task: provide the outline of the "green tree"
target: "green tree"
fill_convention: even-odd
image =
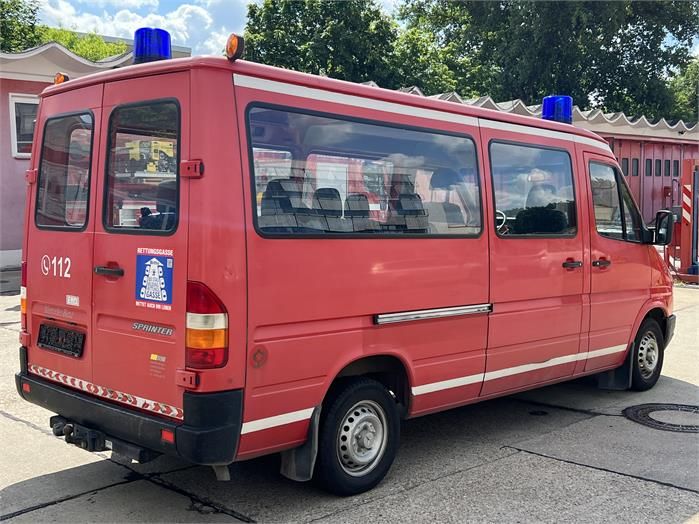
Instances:
[[[40,43],[57,42],[79,56],[92,61],[97,61],[105,58],[123,53],[128,49],[125,43],[110,43],[106,42],[98,35],[94,33],[88,34],[79,34],[73,31],[63,28],[57,28],[44,26],[40,26],[38,29]]]
[[[682,73],[671,79],[670,84],[674,99],[674,107],[675,111],[669,116],[676,119],[682,119],[688,122],[695,122],[699,121],[699,56],[692,61]]]
[[[412,27],[406,30],[401,31],[395,43],[392,58],[392,70],[396,83],[405,86],[417,86],[425,94],[436,94],[455,90],[457,84],[455,72],[445,63],[449,53],[447,48],[441,49],[436,45],[436,41],[433,34],[419,27]],[[462,95],[467,95],[467,93],[458,93]]]
[[[383,87],[398,87],[395,76],[390,70],[393,47],[397,34],[397,27],[394,21],[383,12],[375,0],[349,0],[341,2],[329,2],[321,0],[265,0],[262,4],[251,3],[248,7],[248,20],[245,31],[246,47],[246,57],[251,60],[270,65],[357,82],[373,80]]]
[[[37,32],[37,14],[39,7],[37,0],[0,0],[0,51],[7,52],[19,52],[39,44],[39,40]]]
[[[538,103],[543,96],[556,92],[570,94],[582,108],[598,107],[608,110],[659,117],[672,111],[673,97],[667,79],[689,62],[692,39],[699,35],[699,3],[676,1],[649,2],[615,1],[529,2],[509,0],[494,2],[435,0],[406,0],[399,13],[408,28],[417,27],[435,34],[439,46],[450,46],[453,60],[478,65],[474,70],[456,70],[457,90],[475,91],[501,99],[521,98],[528,104]]]

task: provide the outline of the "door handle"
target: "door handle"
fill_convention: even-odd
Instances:
[[[607,267],[611,265],[611,260],[610,260],[602,258],[593,261],[592,264],[595,267]]]
[[[562,267],[568,269],[572,269],[582,267],[583,264],[582,261],[572,260],[574,259],[569,259],[562,263]]]
[[[117,267],[99,266],[95,266],[94,269],[95,274],[106,276],[115,277],[120,277],[124,275],[124,269]]]

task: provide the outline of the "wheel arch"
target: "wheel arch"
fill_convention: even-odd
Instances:
[[[668,320],[670,313],[668,305],[665,301],[657,299],[651,299],[644,304],[636,318],[630,336],[628,343],[630,347],[634,340],[642,323],[648,318],[651,318],[657,321],[660,327],[664,337],[667,334]]]
[[[405,417],[409,411],[411,386],[413,382],[412,369],[406,362],[402,355],[395,353],[383,353],[370,355],[360,355],[346,362],[332,373],[328,375],[329,379],[324,388],[321,404],[315,408],[309,425],[307,440],[302,446],[282,452],[282,458],[280,472],[285,477],[298,481],[306,481],[311,479],[313,475],[318,451],[318,436],[321,419],[321,412],[327,400],[332,397],[334,388],[341,387],[343,382],[354,377],[370,377],[382,383],[394,396],[399,407],[399,414],[401,418]]]
[[[372,378],[385,386],[394,396],[401,408],[401,416],[405,416],[409,408],[412,379],[409,367],[400,355],[388,353],[382,354],[364,355],[347,362],[342,368],[337,371],[327,385],[323,400],[328,399],[332,394],[332,390],[340,385],[349,378],[362,376]]]

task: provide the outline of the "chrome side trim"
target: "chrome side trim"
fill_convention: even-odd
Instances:
[[[464,315],[488,313],[492,312],[492,304],[482,304],[431,309],[419,310],[395,313],[378,314],[374,316],[374,323],[379,325],[392,323],[432,319]]]

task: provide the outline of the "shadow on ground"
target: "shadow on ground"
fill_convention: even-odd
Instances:
[[[458,500],[467,500],[471,516],[489,520],[498,519],[498,504],[512,508],[514,518],[518,507],[537,512],[528,506],[543,489],[554,493],[567,483],[580,481],[586,484],[569,492],[559,500],[550,498],[540,511],[567,512],[577,497],[603,497],[608,511],[623,510],[626,498],[609,496],[616,490],[644,493],[647,502],[639,501],[634,508],[647,520],[655,489],[659,499],[677,487],[679,495],[666,501],[677,517],[687,518],[699,510],[699,484],[694,467],[699,461],[696,435],[672,434],[638,425],[620,415],[623,407],[648,402],[673,402],[676,398],[699,399],[699,387],[664,376],[656,389],[643,393],[599,391],[588,380],[553,386],[518,396],[498,399],[403,422],[401,451],[386,480],[371,492],[347,499],[330,496],[311,483],[298,484],[278,476],[279,457],[271,456],[231,465],[232,482],[218,483],[209,468],[192,466],[164,457],[146,465],[119,464],[107,459],[49,474],[32,476],[8,486],[0,492],[1,520],[143,521],[308,521],[336,516],[351,520],[346,512],[364,504],[375,504],[424,492],[430,483],[475,482]],[[475,497],[486,469],[490,480],[500,479],[480,501]],[[22,451],[29,457],[42,451],[36,446]],[[545,514],[525,513],[525,518],[545,518]],[[427,509],[436,518],[445,517],[433,508]],[[518,487],[508,486],[516,474]],[[495,506],[485,498],[497,495]],[[582,513],[587,502],[580,498]],[[418,519],[422,508],[411,514]]]

